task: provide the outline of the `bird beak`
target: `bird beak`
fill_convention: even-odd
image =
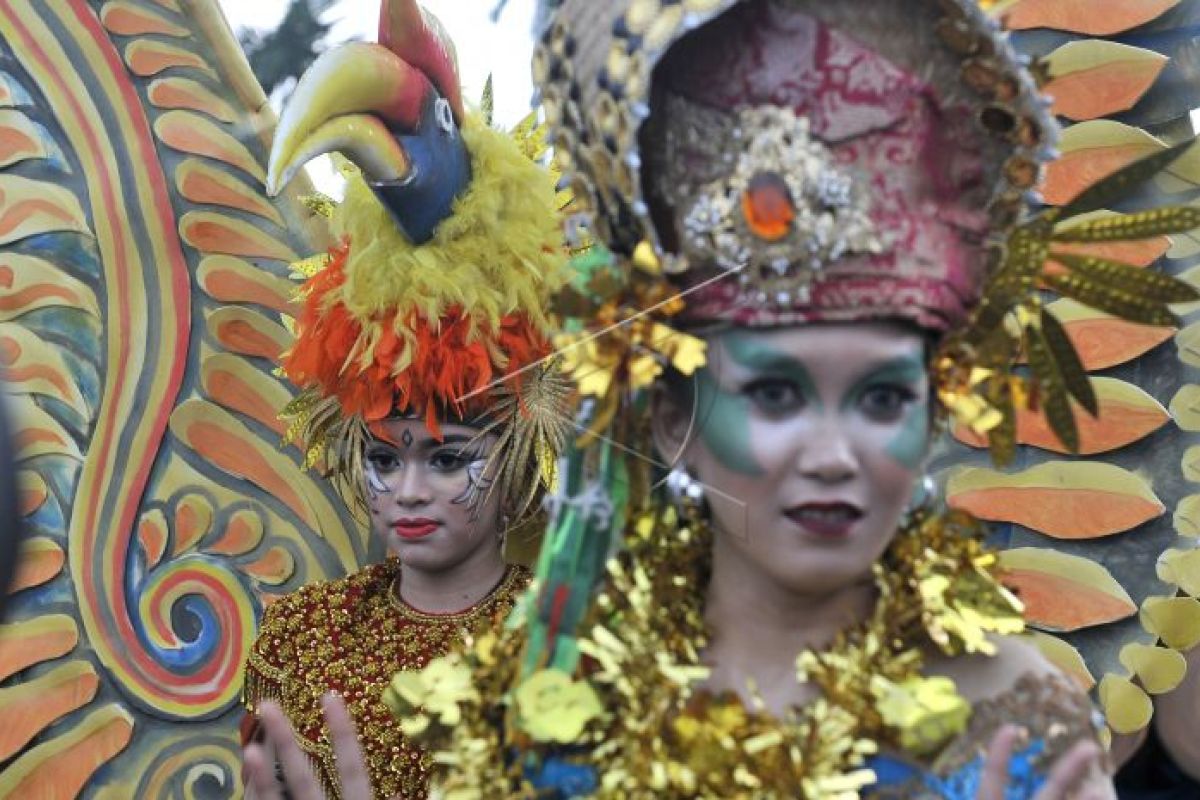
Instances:
[[[419,125],[423,108],[434,88],[424,74],[381,45],[351,42],[326,52],[305,72],[283,112],[276,133],[268,165],[267,194],[275,196],[306,162],[320,155],[338,149],[361,168],[370,180],[390,180],[404,176],[410,167],[409,159],[389,131],[415,130]]]

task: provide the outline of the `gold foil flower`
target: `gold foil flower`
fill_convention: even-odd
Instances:
[[[906,751],[916,754],[925,754],[935,750],[953,736],[963,731],[970,716],[970,706],[958,693],[952,680],[943,676],[927,677],[915,676],[897,683],[876,675],[870,688],[876,699],[876,707],[887,725],[899,732],[899,741]]]
[[[579,740],[588,724],[601,716],[602,709],[599,698],[587,682],[573,680],[571,676],[558,669],[543,669],[534,673],[515,690],[515,698],[519,727],[536,741],[566,744]]]
[[[400,721],[404,734],[410,737],[419,737],[433,724],[450,727],[458,724],[461,718],[461,704],[478,702],[478,696],[472,684],[472,671],[457,655],[436,658],[421,670],[401,672],[395,675],[383,696],[384,703]]]

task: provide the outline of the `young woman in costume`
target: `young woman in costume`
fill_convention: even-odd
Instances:
[[[424,725],[445,769],[437,784],[465,796],[749,798],[1112,798],[1096,713],[1084,694],[1015,634],[1022,630],[1018,602],[995,581],[978,525],[963,514],[941,511],[922,478],[940,405],[989,440],[998,459],[1011,457],[1015,408],[1040,406],[1064,443],[1075,439],[1072,407],[1097,406],[1069,340],[1042,307],[1041,288],[1052,288],[1138,322],[1170,320],[1165,304],[1197,297],[1194,290],[1164,276],[1069,253],[1044,271],[1050,246],[1156,235],[1197,225],[1200,214],[1176,209],[1097,222],[1070,218],[1108,205],[1179,152],[1133,167],[1064,208],[1033,216],[1026,205],[1054,143],[1055,127],[1028,71],[972,1],[768,0],[655,3],[566,0],[535,62],[557,148],[574,170],[572,189],[592,204],[595,236],[608,248],[578,261],[593,273],[569,298],[600,321],[592,331],[559,338],[594,430],[573,454],[537,573],[538,594],[523,632],[438,663],[438,669],[470,669],[474,684],[456,694],[437,689],[432,670],[398,676],[386,698],[404,719]],[[621,532],[623,552],[603,570],[612,531]],[[670,474],[655,486],[652,461]]]
[[[372,529],[393,557],[341,580],[306,587],[268,607],[246,667],[245,699],[253,729],[264,702],[279,704],[329,796],[339,796],[335,755],[322,716],[322,697],[331,692],[342,697],[357,730],[374,797],[423,798],[429,761],[388,714],[380,696],[396,671],[418,668],[458,646],[465,637],[498,627],[528,583],[529,569],[505,563],[505,537],[535,512],[563,443],[563,382],[544,361],[550,352],[546,300],[561,282],[565,261],[553,177],[531,159],[537,143],[494,131],[482,114],[464,110],[452,48],[435,19],[407,0],[383,2],[379,44],[351,43],[323,55],[305,75],[283,114],[270,161],[269,188],[276,192],[305,162],[324,152],[340,151],[353,165],[344,203],[313,203],[327,214],[338,242],[304,285],[295,344],[283,360],[283,372],[303,392],[283,413],[292,422],[289,435],[307,448],[309,464],[328,467],[366,511]]]

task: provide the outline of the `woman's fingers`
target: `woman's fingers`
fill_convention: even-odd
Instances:
[[[995,735],[989,745],[985,761],[977,800],[1004,800],[1008,780],[1009,764],[1018,739],[1022,736],[1022,730],[1013,725],[1005,725]]]
[[[1098,745],[1088,740],[1077,743],[1054,763],[1045,783],[1032,800],[1067,800],[1088,776],[1097,763],[1101,753]],[[995,736],[989,746],[977,800],[1004,800],[1009,777],[1010,761],[1018,743],[1025,735],[1022,730],[1012,725],[1005,725]],[[1111,794],[1101,791],[1095,795],[1095,800],[1106,800]],[[1084,794],[1077,800],[1092,800],[1092,794]]]
[[[322,700],[323,709],[330,738],[337,760],[339,779],[344,800],[371,800],[370,782],[364,759],[353,722],[344,702],[338,695],[331,693],[325,695]]]
[[[323,792],[310,766],[309,761],[296,742],[294,732],[290,723],[277,704],[267,701],[262,704],[259,713],[265,732],[283,773],[285,783],[293,800],[323,800]]]
[[[282,800],[275,775],[274,760],[268,755],[266,746],[256,743],[250,743],[244,749],[244,770],[243,774],[247,789],[246,800]]]
[[[1065,800],[1069,795],[1088,775],[1101,755],[1099,745],[1089,741],[1083,741],[1076,744],[1056,761],[1042,789],[1035,795],[1034,800]]]

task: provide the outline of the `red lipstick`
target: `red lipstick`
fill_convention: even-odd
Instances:
[[[785,515],[809,534],[821,538],[845,538],[850,532],[855,523],[864,516],[862,510],[856,506],[845,502],[825,502],[823,503],[808,503],[786,510]]]
[[[425,538],[434,532],[441,525],[438,521],[426,518],[403,518],[393,523],[392,527],[400,537],[406,540],[415,540]]]

